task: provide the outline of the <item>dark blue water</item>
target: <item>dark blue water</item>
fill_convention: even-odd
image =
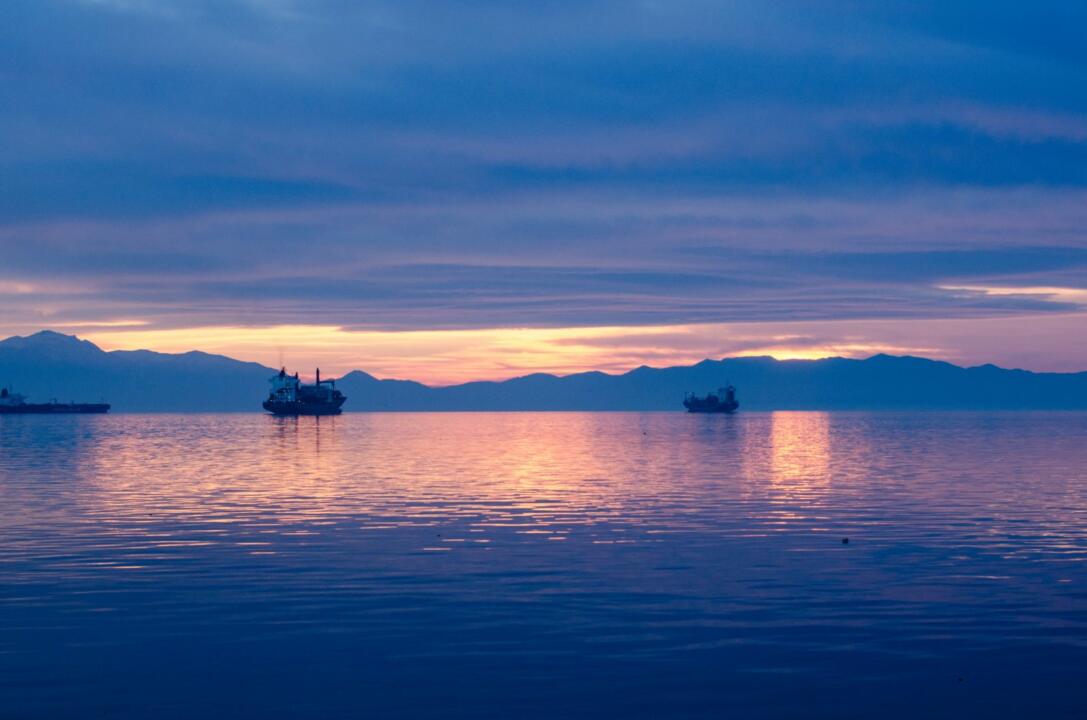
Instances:
[[[0,718],[549,717],[1085,717],[1087,709],[1087,414],[737,414],[571,414],[363,414],[292,421],[257,415],[0,417]]]

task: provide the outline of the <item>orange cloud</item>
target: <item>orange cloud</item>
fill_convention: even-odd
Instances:
[[[402,332],[346,329],[330,325],[288,325],[264,327],[203,327],[168,329],[126,326],[91,328],[83,335],[105,349],[152,349],[165,352],[183,352],[196,349],[311,373],[318,365],[328,376],[359,368],[380,377],[409,378],[436,385],[483,379],[501,379],[535,372],[570,373],[588,370],[622,372],[644,364],[659,366],[693,363],[708,357],[767,355],[782,359],[812,359],[835,356],[866,357],[879,352],[920,355],[967,364],[988,362],[1040,370],[1071,370],[1087,368],[1087,338],[1087,313],[1018,318],[713,324],[619,327],[507,328]]]

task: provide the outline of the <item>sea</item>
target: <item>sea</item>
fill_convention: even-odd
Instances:
[[[254,414],[0,417],[0,718],[1084,718],[1087,711],[1087,413],[898,413],[778,412],[711,416],[673,413],[385,413],[290,419]]]

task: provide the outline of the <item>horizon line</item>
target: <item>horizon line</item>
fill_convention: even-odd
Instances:
[[[579,370],[567,373],[539,370],[497,379],[473,379],[450,383],[432,384],[405,377],[382,377],[358,367],[354,367],[330,379],[340,380],[354,373],[364,374],[380,382],[408,382],[435,389],[474,384],[499,384],[539,376],[562,378],[591,374],[620,377],[642,370],[662,371],[677,368],[691,368],[707,362],[716,363],[739,360],[757,360],[788,364],[813,363],[837,360],[860,363],[883,357],[905,360],[916,360],[945,365],[964,370],[980,369],[990,367],[1009,372],[1018,372],[1036,375],[1076,375],[1086,373],[1087,369],[1068,371],[1039,371],[1017,367],[1007,367],[991,362],[970,365],[956,363],[946,359],[927,357],[922,355],[876,352],[859,358],[840,355],[801,358],[793,357],[780,358],[770,354],[743,354],[708,357],[690,363],[669,365],[652,365],[644,363],[624,370],[610,372],[602,369]],[[14,339],[27,340],[43,335],[51,335],[86,343],[105,354],[143,352],[167,356],[178,357],[194,353],[228,360],[234,362],[257,365],[275,373],[280,370],[263,362],[238,358],[222,352],[211,352],[195,348],[177,352],[157,350],[150,348],[132,348],[104,349],[92,340],[46,327],[27,335],[13,335],[0,339],[0,344]],[[303,379],[311,377],[298,371]]]

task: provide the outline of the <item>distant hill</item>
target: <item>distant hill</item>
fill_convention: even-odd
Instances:
[[[878,355],[864,360],[842,359],[779,361],[765,356],[703,361],[693,366],[657,369],[644,367],[619,375],[591,372],[559,377],[540,373],[501,382],[476,382],[432,389],[417,383],[379,380],[357,370],[343,377],[338,386],[348,395],[353,410],[530,410],[678,410],[685,391],[708,392],[730,382],[737,386],[743,409],[1087,409],[1087,373],[1061,374],[1002,369],[991,365],[969,368],[921,358]]]
[[[378,379],[357,369],[338,380],[338,386],[348,396],[347,411],[492,410],[678,410],[685,391],[707,392],[730,382],[737,385],[743,409],[1087,409],[1087,372],[1062,374],[1003,369],[992,365],[968,368],[921,358],[878,355],[862,360],[837,358],[809,361],[779,361],[764,356],[703,361],[693,366],[654,369],[645,366],[617,376],[594,371],[560,377],[539,373],[501,382],[475,382],[445,387],[430,387],[411,381]],[[40,401],[55,397],[62,400],[89,401],[104,398],[118,411],[259,411],[273,368],[200,352],[166,354],[147,351],[103,351],[92,343],[59,333],[44,331],[28,337],[15,337],[0,341],[0,385],[10,386]]]
[[[115,411],[230,411],[260,409],[260,400],[273,370],[256,363],[241,362],[227,357],[199,352],[168,354],[145,351],[103,351],[91,342],[55,332],[43,331],[28,337],[12,337],[0,342],[0,385],[9,386],[40,403],[55,397],[62,401],[94,401],[101,398],[111,403]]]

